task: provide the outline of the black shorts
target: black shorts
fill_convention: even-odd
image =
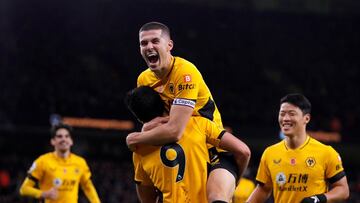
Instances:
[[[208,174],[212,171],[219,168],[222,168],[230,172],[234,177],[236,181],[237,184],[240,177],[238,176],[239,172],[234,156],[229,152],[217,152],[216,148],[210,148],[209,151],[210,161],[211,161],[209,165],[208,163]]]

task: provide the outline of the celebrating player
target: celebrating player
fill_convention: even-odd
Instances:
[[[207,172],[207,164],[209,157],[206,142],[210,143],[215,146],[219,146],[233,153],[237,163],[237,166],[242,167],[244,159],[249,159],[250,155],[250,150],[244,143],[229,133],[220,128],[213,122],[205,118],[192,116],[189,120],[182,137],[179,141],[161,146],[141,145],[133,154],[133,159],[135,171],[135,178],[138,195],[141,202],[155,202],[159,198],[164,202],[173,203],[177,202],[181,203],[186,202],[207,202],[206,192]],[[125,100],[128,107],[141,122],[148,122],[152,119],[157,119],[165,114],[165,106],[158,93],[148,86],[141,86],[129,92]],[[238,168],[231,169],[236,172]],[[243,157],[245,153],[247,156]]]
[[[282,132],[285,136],[284,140],[267,148],[263,153],[258,170],[256,179],[259,183],[247,201],[249,203],[262,203],[267,199],[272,191],[276,203],[287,202],[316,203],[320,203],[340,201],[347,199],[349,195],[349,188],[339,154],[330,146],[325,145],[310,137],[306,132],[306,127],[310,120],[311,105],[308,99],[300,94],[288,94],[280,100],[280,109],[278,117],[279,124]]]
[[[100,201],[94,186],[90,178],[91,177],[91,173],[85,160],[81,157],[71,153],[70,149],[73,144],[72,135],[72,129],[69,125],[63,124],[55,125],[51,130],[51,143],[54,147],[54,152],[50,152],[43,155],[34,161],[28,172],[28,176],[23,183],[20,189],[20,194],[24,196],[28,196],[40,199],[44,199],[46,203],[78,203],[78,196],[79,184],[91,203],[99,203]]]
[[[138,144],[161,145],[179,141],[191,116],[203,117],[215,122],[218,127],[223,128],[222,124],[221,117],[210,91],[197,68],[190,62],[180,57],[175,57],[171,53],[174,44],[171,38],[170,30],[166,25],[156,22],[150,22],[142,26],[139,32],[140,50],[142,56],[149,67],[138,76],[137,86],[149,86],[159,92],[162,99],[165,102],[166,108],[169,112],[169,118],[168,122],[151,130],[143,132],[136,132],[129,134],[126,140],[129,148],[133,149]],[[209,202],[230,202],[234,192],[236,184],[236,177],[233,176],[234,172],[226,166],[235,165],[231,154],[220,150],[212,146],[209,150],[211,158],[211,167],[207,185]],[[244,158],[243,166],[239,171],[239,177],[247,166],[247,160]]]

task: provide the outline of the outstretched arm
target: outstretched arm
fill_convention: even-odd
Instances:
[[[186,106],[172,105],[170,112],[169,118],[168,122],[164,124],[154,128],[148,131],[131,133],[127,136],[126,140],[127,144],[130,149],[139,144],[162,145],[173,142],[177,142],[182,136],[184,130],[193,112],[193,108]]]

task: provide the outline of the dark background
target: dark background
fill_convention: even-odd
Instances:
[[[18,188],[33,160],[42,153],[50,151],[48,131],[50,114],[58,114],[64,116],[127,120],[135,121],[123,104],[123,98],[126,92],[135,86],[137,75],[146,67],[139,53],[138,30],[145,22],[159,21],[168,25],[172,31],[172,37],[175,43],[173,54],[188,59],[198,67],[212,92],[223,118],[224,124],[231,127],[236,135],[246,141],[252,150],[251,175],[255,176],[259,158],[265,147],[278,141],[277,113],[279,108],[279,99],[287,93],[298,92],[305,94],[313,104],[312,119],[309,130],[339,132],[342,136],[341,143],[330,143],[342,156],[352,191],[351,202],[359,202],[360,177],[359,170],[360,160],[358,156],[360,109],[359,101],[360,41],[360,4],[356,1],[268,1],[183,1],[147,1],[77,0],[73,1],[17,0],[2,0],[0,4],[0,183],[1,190],[0,202],[32,202],[27,199],[20,199],[17,193]],[[132,177],[131,155],[124,143],[128,131],[89,129],[77,128],[74,151],[87,159],[92,170],[95,185],[103,202],[136,202]]]

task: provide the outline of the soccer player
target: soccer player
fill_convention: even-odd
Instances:
[[[78,203],[78,195],[79,185],[80,185],[86,196],[91,203],[100,203],[99,197],[91,180],[91,173],[85,160],[81,157],[71,153],[70,149],[73,144],[72,135],[72,127],[65,124],[59,124],[51,128],[51,143],[55,150],[51,152],[44,154],[34,161],[28,172],[28,176],[23,183],[20,189],[20,194],[23,196],[28,196],[39,199],[44,199],[46,203]]]
[[[168,122],[151,130],[142,132],[136,132],[129,134],[126,140],[129,147],[131,149],[138,144],[160,145],[179,141],[191,116],[196,116],[203,117],[215,122],[221,128],[223,127],[220,114],[217,108],[211,93],[198,69],[190,62],[180,57],[173,56],[171,52],[173,45],[169,28],[164,24],[156,22],[150,22],[142,26],[139,32],[140,51],[143,58],[149,67],[138,76],[137,86],[149,86],[159,92],[161,97],[165,103],[166,108],[169,112],[169,118]],[[210,202],[217,201],[228,202],[231,200],[236,184],[236,178],[231,174],[235,174],[225,165],[233,165],[230,153],[211,147],[209,150],[211,158],[211,164],[210,173],[208,179],[208,198]],[[239,170],[240,177],[247,166],[246,160],[244,160],[243,168]]]
[[[158,198],[167,203],[202,202],[207,202],[206,188],[207,176],[207,164],[209,157],[206,142],[210,143],[215,146],[219,146],[228,150],[234,154],[234,157],[241,157],[247,153],[247,161],[250,156],[250,150],[244,143],[231,134],[218,127],[215,123],[203,117],[196,117],[192,116],[189,120],[182,137],[179,141],[161,146],[143,145],[138,146],[138,148],[133,154],[136,186],[139,199],[143,202],[155,202]],[[165,111],[165,106],[158,92],[147,86],[141,86],[130,91],[127,95],[125,100],[128,107],[133,114],[142,122],[151,122],[150,120],[164,115]],[[242,167],[244,158],[237,158],[238,165]],[[237,171],[236,167],[233,171]]]
[[[310,120],[311,104],[307,98],[300,94],[288,94],[280,100],[280,109],[278,117],[278,121],[282,132],[285,136],[284,140],[267,148],[263,153],[258,170],[256,179],[258,183],[254,191],[246,202],[253,203],[264,202],[269,196],[273,190],[274,201],[278,203],[285,202],[318,203],[342,201],[349,197],[349,188],[345,174],[339,154],[330,146],[325,145],[310,137],[306,132],[306,127]]]

